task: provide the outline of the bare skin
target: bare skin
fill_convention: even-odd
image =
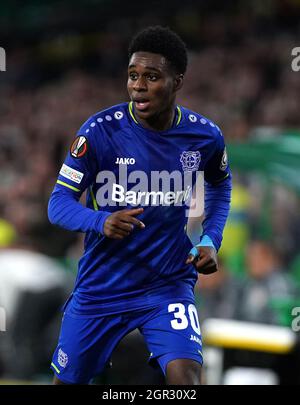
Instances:
[[[201,375],[201,367],[200,363],[190,359],[178,359],[170,361],[167,365],[166,374],[166,381],[167,385],[200,385]],[[53,385],[69,385],[64,383],[58,379],[55,374],[53,382]]]
[[[196,269],[198,273],[205,274],[207,275],[216,272],[218,269],[217,258],[217,254],[215,249],[211,247],[207,246],[202,246],[204,247],[197,247],[199,254],[198,256],[189,255],[187,261],[186,259],[186,264],[192,263]]]
[[[136,218],[136,216],[143,213],[144,209],[142,208],[137,208],[135,209],[127,209],[116,211],[110,215],[108,217],[105,222],[104,227],[104,235],[110,238],[114,239],[118,239],[120,240],[130,235],[136,226],[140,229],[144,229],[145,227],[144,223]]]
[[[166,375],[166,383],[169,385],[201,385],[201,367],[200,363],[190,359],[177,359],[172,361],[167,364]]]
[[[136,52],[131,57],[128,68],[128,77],[127,88],[130,98],[133,102],[135,116],[139,123],[144,127],[151,130],[158,131],[166,130],[171,127],[174,117],[176,92],[182,87],[183,81],[183,75],[175,73],[170,67],[164,56],[148,52]]]

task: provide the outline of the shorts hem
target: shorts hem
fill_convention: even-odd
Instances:
[[[149,360],[149,364],[154,367],[160,366],[160,367],[163,372],[165,376],[166,374],[166,368],[169,362],[174,360],[181,359],[190,359],[198,362],[202,367],[203,363],[203,359],[202,355],[193,353],[183,352],[170,352],[153,357]],[[165,358],[162,360],[163,356]]]
[[[57,372],[51,365],[50,368],[53,372],[56,377],[63,383],[69,385],[86,385],[90,383],[88,382],[77,382],[66,380],[64,377],[63,379],[59,373],[57,373]]]

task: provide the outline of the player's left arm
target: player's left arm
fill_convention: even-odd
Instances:
[[[228,215],[230,206],[232,184],[231,180],[231,176],[224,139],[222,133],[218,130],[216,137],[215,150],[212,156],[207,163],[204,170],[205,188],[205,202],[204,206],[205,218],[202,224],[203,232],[200,238],[200,243],[193,247],[189,253],[186,263],[193,263],[199,273],[210,274],[218,270],[217,257],[217,253],[221,245],[223,232]]]

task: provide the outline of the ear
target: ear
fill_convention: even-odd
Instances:
[[[174,81],[174,87],[175,91],[176,91],[180,90],[183,85],[183,83],[184,75],[182,74],[176,74]]]

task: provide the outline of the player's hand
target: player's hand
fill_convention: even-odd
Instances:
[[[136,226],[141,229],[145,229],[145,225],[143,222],[136,218],[136,216],[143,213],[144,209],[142,208],[135,208],[133,209],[125,209],[117,211],[108,216],[104,224],[104,228],[103,229],[104,235],[110,238],[115,239],[122,239],[130,235]]]
[[[210,274],[216,272],[218,269],[217,259],[217,255],[216,251],[213,247],[207,246],[198,246],[194,247],[188,256],[188,259],[186,260],[186,264],[192,263],[198,272],[204,274]],[[196,250],[198,253],[197,255]]]

